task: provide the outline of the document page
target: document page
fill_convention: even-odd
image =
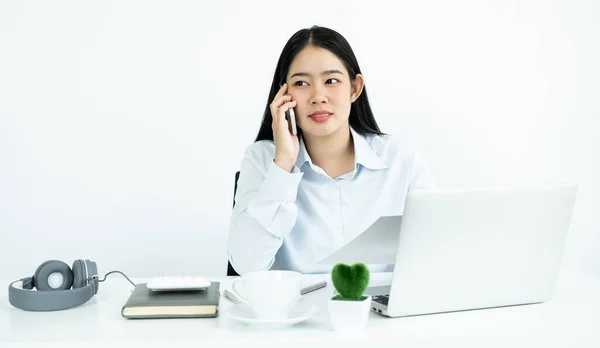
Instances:
[[[401,220],[402,216],[381,216],[363,232],[359,234],[356,238],[324,259],[317,262],[320,264],[331,264],[340,263],[352,264],[356,262],[361,262],[367,264],[394,264],[396,259]]]

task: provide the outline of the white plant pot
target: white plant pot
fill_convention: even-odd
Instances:
[[[335,331],[360,331],[367,327],[371,304],[371,297],[370,295],[362,301],[352,301],[334,300],[330,298],[328,302],[328,306],[331,322]]]

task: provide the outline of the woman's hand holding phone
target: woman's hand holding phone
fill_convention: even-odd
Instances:
[[[270,109],[273,120],[272,124],[273,134],[276,150],[274,161],[281,168],[289,172],[292,170],[299,152],[299,143],[297,135],[294,135],[286,118],[286,111],[296,106],[296,101],[293,101],[291,96],[286,94],[288,85],[284,84],[275,96],[270,106]]]

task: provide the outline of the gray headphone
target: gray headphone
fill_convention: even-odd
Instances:
[[[51,311],[62,310],[78,306],[90,300],[98,291],[98,275],[96,263],[94,261],[77,259],[73,263],[72,270],[64,261],[52,260],[46,261],[39,266],[32,277],[28,277],[14,281],[9,286],[9,301],[14,307],[25,310],[32,311]],[[55,274],[62,276],[62,284],[49,284],[49,277]],[[18,287],[14,285],[22,281],[22,286]]]

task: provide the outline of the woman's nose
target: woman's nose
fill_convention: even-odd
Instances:
[[[311,98],[311,104],[315,104],[326,103],[328,100],[325,94],[322,90],[318,89],[314,89],[316,90],[313,90],[313,94]]]

